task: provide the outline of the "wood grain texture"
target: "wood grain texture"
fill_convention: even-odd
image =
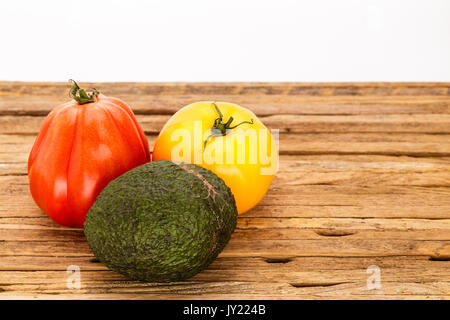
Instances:
[[[162,83],[83,83],[83,87],[95,87],[105,94],[119,97],[131,105],[152,146],[160,129],[173,113],[186,104],[201,100],[229,101],[248,107],[271,129],[279,130],[280,168],[267,195],[256,208],[239,217],[237,228],[225,250],[207,269],[185,282],[165,284],[149,284],[133,281],[109,270],[92,255],[81,230],[58,226],[36,207],[28,191],[27,157],[45,115],[58,104],[67,100],[68,83],[51,83],[0,82],[0,299],[28,298],[73,299],[320,299],[450,299],[450,84],[446,83]],[[67,289],[67,268],[70,264],[81,268],[81,289]],[[369,289],[367,267],[376,265],[380,268],[382,289]]]

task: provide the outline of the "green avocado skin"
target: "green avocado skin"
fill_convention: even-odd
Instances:
[[[90,247],[97,258],[111,269],[132,279],[150,282],[161,282],[182,281],[195,275],[207,267],[223,249],[228,242],[235,228],[237,220],[237,211],[234,198],[230,190],[220,178],[212,172],[196,165],[183,163],[177,164],[169,161],[161,160],[148,163],[131,170],[109,183],[100,194],[88,213],[84,226],[84,232]]]

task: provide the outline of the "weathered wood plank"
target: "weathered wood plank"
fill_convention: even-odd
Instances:
[[[410,277],[416,270],[421,270],[417,277],[425,276],[430,281],[436,277],[442,276],[442,272],[449,272],[446,268],[449,262],[444,260],[432,260],[425,256],[390,256],[388,257],[295,257],[280,259],[253,257],[219,257],[203,272],[194,279],[203,280],[214,280],[206,273],[215,272],[233,272],[233,277],[238,277],[239,270],[253,270],[257,268],[263,271],[276,270],[282,270],[286,272],[318,272],[356,270],[366,272],[367,266],[376,265],[382,270],[395,272],[396,267],[406,271],[397,277]],[[109,269],[95,258],[91,257],[63,257],[35,256],[3,256],[0,271],[31,271],[35,270],[52,271],[66,271],[69,265],[78,265],[82,271],[108,271]],[[259,273],[255,272],[249,279],[256,279],[260,277]],[[353,271],[344,276],[354,277]],[[239,278],[230,278],[227,280],[235,280]],[[117,273],[116,277],[123,277]],[[320,276],[315,280],[321,280]]]
[[[338,269],[327,267],[326,263],[332,264],[339,259],[334,259],[310,258],[314,264],[315,269],[303,269],[304,263],[299,259],[281,265],[270,263],[258,263],[256,258],[241,259],[237,258],[231,259],[235,263],[234,267],[229,265],[220,265],[221,258],[218,258],[215,266],[210,266],[204,271],[189,280],[189,282],[210,282],[231,281],[289,283],[297,287],[330,286],[330,284],[351,283],[359,283],[364,286],[368,277],[367,268],[377,262],[374,258],[371,263],[365,265],[361,264],[360,268],[351,268],[351,264],[342,266],[345,269]],[[67,278],[69,275],[65,272],[69,266],[73,265],[69,260],[67,265],[61,266],[61,270],[56,271],[38,270],[41,272],[17,271],[0,271],[1,288],[8,290],[13,289],[15,285],[26,286],[31,285],[46,287],[54,286],[60,289],[66,289]],[[406,265],[400,275],[398,271],[398,266],[384,267],[377,265],[380,269],[383,282],[410,282],[423,283],[439,281],[448,277],[448,273],[442,265],[433,267],[433,263],[428,263],[424,261],[412,267]],[[80,267],[83,288],[96,287],[106,288],[112,284],[117,288],[125,287],[131,283],[135,285],[143,284],[136,281],[132,281],[126,277],[109,270],[100,263],[96,264],[100,266],[91,270]],[[248,264],[253,262],[256,264],[249,266]],[[258,268],[258,272],[254,272],[254,268]],[[25,290],[33,290],[31,286]],[[323,262],[321,267],[317,262]],[[401,260],[413,261],[404,258]],[[171,287],[176,284],[167,284]],[[427,270],[421,272],[421,268]]]
[[[190,279],[185,285],[195,283],[206,283],[226,281],[261,282],[288,283],[296,287],[323,287],[345,283],[352,283],[364,286],[368,275],[366,271],[369,265],[359,269],[352,269],[353,273],[343,270],[324,269],[322,273],[316,270],[306,271],[294,267],[284,268],[279,266],[269,268],[257,265],[259,273],[252,272],[251,268],[239,269],[225,269],[215,270],[209,268],[202,273]],[[64,270],[59,271],[42,271],[33,273],[25,271],[0,271],[0,275],[3,280],[0,287],[9,291],[13,290],[36,291],[37,286],[48,289],[52,288],[62,290],[67,289],[67,280],[68,274]],[[148,284],[132,281],[124,276],[108,270],[81,270],[81,278],[84,289],[99,288],[107,289],[111,287],[127,289],[131,286],[138,286],[151,288],[164,286],[175,287],[180,286],[174,283],[168,284]],[[441,281],[441,277],[449,275],[441,269],[432,269],[425,272],[419,280],[414,274],[418,272],[418,268],[403,270],[406,271],[399,276],[397,268],[381,268],[384,282],[408,282],[427,283]]]
[[[112,84],[102,83],[83,83],[84,88],[96,87],[106,94],[121,98],[132,106],[136,114],[172,114],[182,106],[196,101],[210,100],[234,102],[250,108],[258,115],[296,114],[406,114],[449,113],[449,83],[431,84],[401,83],[392,84],[378,83],[344,84],[306,84],[286,83],[282,84],[254,83],[235,83],[231,84],[207,83],[190,84],[184,83],[155,83],[151,84],[139,83],[116,83]],[[67,93],[70,85],[66,83],[10,83],[0,82],[0,114],[6,115],[23,114],[44,115],[59,104],[68,100]]]
[[[434,240],[382,240],[372,239],[368,240],[354,239],[348,239],[344,237],[313,240],[281,240],[277,239],[265,240],[246,240],[236,239],[237,236],[233,234],[232,238],[220,256],[225,257],[261,257],[272,258],[306,256],[337,256],[341,257],[364,256],[378,257],[393,256],[427,256],[441,258],[450,258],[450,241]],[[86,241],[36,241],[32,243],[25,241],[5,241],[0,243],[0,256],[15,256],[19,255],[32,256],[72,256],[76,257],[93,256]]]
[[[387,155],[402,156],[425,157],[450,157],[450,140],[446,140],[446,136],[443,136],[441,142],[437,141],[436,137],[430,137],[422,139],[424,140],[435,140],[431,142],[395,141],[389,141],[390,138],[386,138],[387,141],[381,141],[382,137],[377,137],[369,136],[365,137],[362,133],[359,141],[352,141],[350,136],[350,141],[345,141],[345,138],[339,141],[332,141],[338,138],[331,135],[321,136],[315,135],[308,141],[302,141],[302,139],[296,139],[298,135],[286,134],[280,135],[279,146],[280,155],[344,155],[348,154],[355,155]],[[30,151],[35,140],[35,136],[0,135],[0,163],[7,162],[26,162]],[[156,136],[148,136],[149,144],[151,148],[156,140]],[[412,138],[421,139],[422,136],[410,137]]]
[[[324,230],[352,230],[353,232],[373,230],[374,231],[407,231],[412,232],[422,230],[433,230],[441,233],[440,236],[449,237],[445,233],[450,231],[450,215],[445,219],[429,219],[407,218],[392,219],[380,218],[367,218],[365,219],[355,218],[266,218],[248,217],[245,213],[238,217],[237,231],[246,231],[250,234],[259,230],[278,229],[288,231],[292,229],[291,236],[298,237],[294,233],[295,230],[309,230],[313,231]],[[51,238],[51,231],[61,231],[65,233],[67,237],[75,236],[79,241],[78,233],[82,233],[81,229],[64,227],[45,221],[50,218],[41,213],[40,216],[28,217],[0,217],[0,240],[24,240],[15,238],[13,231],[22,231],[25,235],[30,237],[29,240],[45,240],[39,236]],[[42,234],[31,235],[31,230],[38,230],[48,232],[47,235]],[[55,232],[52,237],[59,237]]]
[[[273,83],[257,82],[211,83],[155,82],[151,83],[133,82],[96,83],[90,82],[79,82],[82,87],[104,89],[116,94],[152,95],[173,96],[204,93],[202,94],[251,95],[272,95],[276,94],[283,95],[340,96],[344,95],[357,96],[397,96],[418,96],[422,95],[441,96],[450,96],[450,83],[437,82],[419,83],[403,83],[399,82],[393,83],[386,82],[356,83],[305,83],[285,82]],[[4,96],[13,95],[23,96],[41,94],[50,96],[55,95],[65,95],[70,86],[68,82],[0,82],[0,95]]]
[[[282,185],[315,184],[341,184],[347,180],[354,185],[364,185],[379,184],[384,186],[393,185],[408,185],[429,187],[434,186],[449,186],[450,159],[446,157],[436,158],[423,158],[395,157],[355,155],[350,156],[340,155],[327,155],[323,156],[305,155],[299,156],[281,155],[279,171],[275,179],[275,184]],[[28,154],[24,155],[22,163],[13,160],[18,158],[16,153],[0,152],[0,174],[26,175],[26,161]],[[4,148],[11,150],[22,147],[21,140],[30,142],[34,139],[21,136],[6,136],[9,142],[3,144]],[[150,144],[154,143],[150,139]]]
[[[442,142],[447,141],[450,133],[450,114],[403,115],[396,114],[394,115],[359,115],[337,116],[311,115],[274,115],[259,118],[270,129],[277,129],[281,133],[300,133],[300,136],[290,135],[297,140],[308,141],[317,137],[328,137],[328,141],[334,138],[338,141],[338,137],[354,141],[368,140],[389,141],[404,141],[412,138],[414,133],[448,134],[442,137],[438,136],[421,135],[429,140],[434,139]],[[32,135],[38,133],[45,117],[41,116],[0,116],[0,134],[23,134]],[[157,135],[171,115],[137,115],[136,117],[145,132],[152,135]],[[360,133],[375,133],[379,134],[364,135]],[[420,137],[414,141],[421,141]],[[387,134],[396,134],[391,137]],[[323,135],[313,135],[312,133],[319,134]],[[329,135],[322,134],[327,132]]]
[[[275,178],[270,190],[266,195],[265,199],[282,199],[287,196],[294,194],[302,195],[303,199],[292,199],[297,203],[301,205],[322,205],[327,201],[315,200],[310,197],[320,194],[327,197],[333,201],[337,197],[343,197],[341,201],[337,200],[336,204],[343,205],[348,205],[352,197],[356,195],[362,200],[354,200],[353,203],[365,202],[367,204],[371,204],[364,199],[377,199],[380,195],[389,201],[393,197],[408,200],[415,204],[414,197],[423,196],[426,200],[421,199],[422,204],[436,205],[436,202],[441,205],[448,204],[450,189],[448,185],[430,185],[426,186],[402,184],[383,185],[367,183],[366,185],[347,183],[349,184],[302,183],[302,181],[290,180],[283,180]],[[26,175],[6,175],[0,177],[0,182],[4,186],[0,191],[0,199],[6,199],[8,197],[20,197],[24,198],[24,195],[29,195],[28,178]]]
[[[81,289],[75,290],[67,289],[66,275],[62,272],[56,275],[49,272],[42,273],[55,280],[48,282],[42,278],[43,283],[36,283],[38,279],[30,277],[30,283],[24,284],[18,283],[3,285],[1,295],[38,295],[42,297],[46,295],[74,295],[83,296],[91,294],[122,294],[122,297],[147,298],[159,299],[177,297],[189,298],[194,297],[200,298],[235,297],[251,297],[255,298],[267,296],[267,289],[271,291],[270,297],[298,299],[307,296],[315,298],[337,296],[352,298],[364,297],[379,298],[393,297],[438,296],[444,297],[450,293],[450,283],[443,281],[433,281],[422,283],[412,280],[401,283],[389,281],[384,281],[381,290],[371,290],[367,288],[365,279],[353,282],[342,282],[336,281],[320,284],[306,281],[297,283],[272,282],[268,279],[264,281],[255,282],[243,281],[218,281],[212,282],[192,281],[181,283],[159,284],[151,284],[133,281],[119,280],[109,277],[109,272],[96,272],[93,277],[101,277],[104,281],[89,281],[92,276],[90,272],[83,273],[85,280],[83,280]],[[8,273],[12,278],[14,273]]]
[[[450,240],[450,229],[448,220],[404,219],[395,220],[401,227],[389,225],[392,219],[367,219],[345,218],[301,218],[279,219],[283,222],[278,224],[270,218],[250,218],[240,217],[235,232],[235,239],[250,241],[277,239],[282,240],[315,240],[327,238],[344,237],[348,239],[406,240],[410,239],[419,240]],[[82,229],[72,230],[58,227],[53,223],[44,219],[51,220],[43,215],[42,219],[16,218],[4,219],[0,217],[0,241],[81,241],[85,240]]]
[[[422,287],[414,283],[407,283],[403,284],[390,286],[397,295],[393,294],[385,294],[382,292],[368,293],[364,294],[333,292],[326,290],[327,294],[318,294],[302,295],[301,293],[291,294],[287,294],[282,290],[278,290],[269,285],[265,286],[268,292],[265,294],[240,293],[234,294],[235,293],[226,294],[222,293],[216,294],[202,294],[182,295],[177,293],[171,294],[166,294],[132,293],[128,292],[120,293],[96,293],[92,294],[86,293],[58,293],[48,294],[34,293],[25,294],[21,293],[15,294],[8,293],[4,294],[0,294],[0,300],[28,300],[32,299],[61,300],[75,299],[80,300],[91,300],[95,299],[102,300],[166,300],[206,300],[225,299],[234,300],[238,299],[249,300],[261,300],[266,299],[283,300],[340,300],[344,299],[359,300],[447,300],[448,295],[442,294],[437,295],[431,294],[418,294],[404,293],[406,288],[415,287]],[[428,290],[432,285],[427,285]],[[279,292],[277,295],[272,292]]]
[[[396,283],[387,283],[382,290],[368,290],[360,285],[342,284],[336,284],[333,289],[329,286],[308,288],[296,287],[286,284],[275,283],[219,282],[214,285],[207,285],[200,283],[190,284],[183,288],[172,286],[168,288],[160,287],[150,289],[142,285],[138,287],[128,285],[125,289],[108,288],[102,289],[98,288],[91,290],[59,290],[55,289],[28,293],[0,292],[0,298],[25,299],[153,299],[218,299],[222,298],[229,299],[332,299],[418,299],[447,299],[449,283],[438,282],[425,284],[418,284],[413,282],[400,284]]]
[[[418,158],[394,156],[364,155],[307,155],[297,156],[281,155],[280,160],[280,167],[274,182],[274,187],[289,185],[312,185],[316,184],[329,185],[343,185],[350,184],[356,186],[407,186],[430,187],[443,187],[450,186],[450,158]],[[27,166],[26,161],[29,154],[24,154],[21,163],[15,154],[0,152],[0,175],[27,175]],[[14,144],[19,143],[14,140]]]
[[[377,98],[369,97],[326,97],[322,98],[298,96],[287,97],[283,96],[239,96],[195,95],[171,97],[159,97],[151,96],[141,97],[121,95],[115,95],[130,104],[136,115],[171,115],[184,106],[197,101],[222,101],[235,103],[250,109],[258,116],[267,116],[279,114],[320,115],[351,115],[400,114],[448,114],[450,110],[449,97],[381,97]],[[27,115],[42,116],[47,115],[54,107],[69,100],[65,94],[57,98],[44,96],[15,97],[7,96],[0,96],[0,115]]]
[[[393,205],[387,202],[377,205],[353,205],[337,206],[332,204],[328,205],[295,205],[297,206],[279,204],[275,205],[270,205],[260,204],[250,211],[244,214],[245,217],[262,217],[285,218],[295,217],[310,218],[326,217],[345,218],[406,218],[447,219],[450,211],[450,206],[443,205],[431,206],[426,204],[411,206]],[[39,209],[29,195],[21,199],[24,203],[11,203],[5,204],[0,207],[0,217],[4,218],[7,217],[24,219],[25,218],[35,219],[40,218],[46,218],[38,222],[46,226],[50,223],[44,214]],[[33,222],[29,219],[21,221],[25,226]]]

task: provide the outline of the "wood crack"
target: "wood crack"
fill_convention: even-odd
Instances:
[[[309,283],[305,282],[307,283],[289,283],[290,286],[297,288],[308,288],[327,287],[331,287],[340,285],[349,283],[347,282],[338,282],[320,283]]]

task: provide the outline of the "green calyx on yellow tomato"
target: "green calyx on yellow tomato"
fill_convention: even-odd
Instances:
[[[278,157],[276,141],[270,132],[253,112],[238,105],[230,103],[205,101],[190,104],[181,109],[170,118],[161,131],[156,141],[151,160],[167,160],[177,162],[187,162],[199,165],[212,171],[224,180],[234,195],[239,214],[248,211],[261,201],[270,186],[271,182],[278,167]]]
[[[213,102],[213,105],[219,115],[219,117],[214,120],[214,124],[211,130],[212,133],[207,137],[204,143],[204,150],[206,146],[206,145],[210,138],[214,136],[214,137],[226,135],[228,131],[233,129],[241,125],[246,123],[251,124],[253,124],[253,119],[250,120],[252,121],[243,121],[238,124],[234,126],[230,126],[233,121],[233,117],[230,116],[230,117],[226,123],[223,122],[223,115],[220,110],[217,106],[215,102]]]

